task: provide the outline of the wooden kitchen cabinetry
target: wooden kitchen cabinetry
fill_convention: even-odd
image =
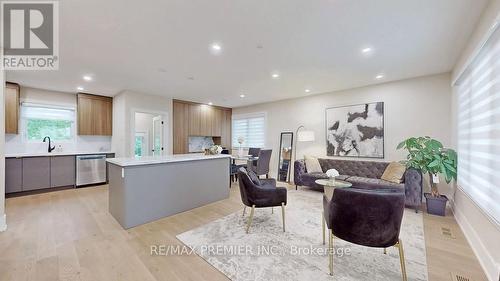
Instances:
[[[77,99],[78,109],[78,135],[97,135],[112,136],[112,97],[107,97],[94,95],[81,93],[78,93]]]
[[[229,148],[231,144],[231,119],[232,109],[223,107],[213,106],[191,102],[178,100],[173,100],[173,150],[174,154],[188,153],[188,142],[190,136],[204,136],[213,137],[215,142],[225,147]]]
[[[23,175],[22,171],[23,163],[23,159],[19,158],[5,158],[5,193],[11,193],[18,192],[22,191]]]
[[[50,158],[50,187],[54,187],[73,186],[75,185],[76,171],[76,161],[75,156],[71,155],[67,156],[55,156]]]
[[[20,95],[20,87],[18,84],[7,82],[5,89],[5,134],[18,134],[19,120]]]
[[[22,159],[22,191],[27,191],[41,189],[45,188],[50,187],[50,157],[27,157]]]

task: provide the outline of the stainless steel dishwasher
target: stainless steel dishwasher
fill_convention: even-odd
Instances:
[[[76,156],[76,186],[88,185],[92,184],[105,183],[107,178],[106,155],[104,154],[99,154],[95,155],[82,155]]]

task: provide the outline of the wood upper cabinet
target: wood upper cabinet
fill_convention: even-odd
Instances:
[[[189,126],[189,135],[194,136],[198,136],[202,135],[201,132],[201,108],[199,105],[195,104],[189,104],[188,106],[189,118],[188,117],[189,121],[188,120]]]
[[[232,111],[233,110],[229,109],[227,110],[223,110],[222,113],[221,135],[221,144],[222,146],[227,148],[231,148],[231,141],[232,135],[231,131],[232,125]]]
[[[213,136],[217,136],[221,137],[222,135],[223,115],[225,110],[217,108],[214,108],[213,115],[211,121],[212,122],[211,127],[211,135]]]
[[[7,82],[5,90],[5,134],[18,134],[19,120],[20,93],[20,87],[18,84],[12,83]]]
[[[173,149],[174,153],[177,153],[181,154],[188,153],[188,147],[189,125],[189,105],[184,103],[174,102],[173,105]]]
[[[77,98],[78,102],[78,135],[97,135],[112,136],[112,97],[107,97],[87,94],[79,93]]]
[[[212,135],[212,131],[213,121],[212,121],[214,114],[214,109],[212,106],[204,105],[199,105],[201,112],[201,118],[200,135],[203,136],[214,136]]]
[[[206,136],[217,137],[223,147],[230,147],[231,129],[231,109],[222,107],[205,105],[186,101],[174,100],[173,103],[173,150],[175,154],[184,153],[188,153],[188,144],[190,136]]]

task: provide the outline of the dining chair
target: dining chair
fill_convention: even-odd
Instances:
[[[249,160],[247,163],[247,167],[257,174],[257,176],[266,175],[266,178],[269,178],[269,172],[270,160],[272,153],[272,149],[261,149],[259,153],[257,161]]]
[[[261,149],[259,148],[251,148],[253,147],[249,148],[248,153],[248,155],[251,155],[253,157],[258,157],[259,155],[259,153]]]

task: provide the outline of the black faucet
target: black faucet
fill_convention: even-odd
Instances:
[[[55,146],[51,147],[51,140],[49,136],[45,136],[47,137],[44,137],[43,142],[46,142],[46,139],[48,139],[48,153],[51,153],[55,148]]]

